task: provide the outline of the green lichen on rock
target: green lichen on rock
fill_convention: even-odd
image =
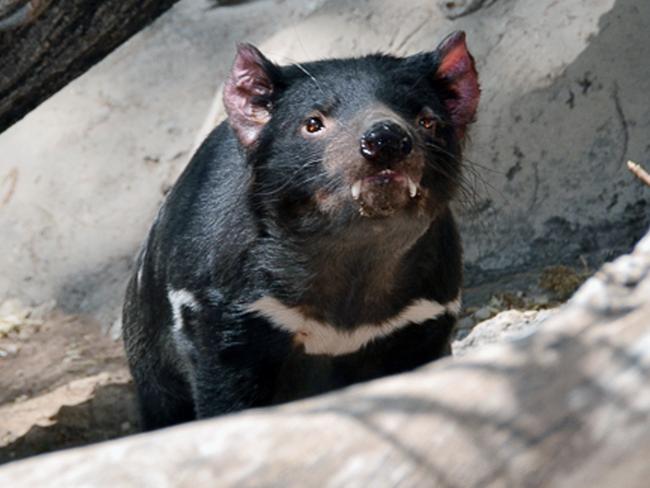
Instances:
[[[549,266],[542,271],[539,281],[539,287],[553,294],[554,298],[561,301],[566,301],[586,279],[589,274],[585,272],[578,272],[572,268],[563,265]]]

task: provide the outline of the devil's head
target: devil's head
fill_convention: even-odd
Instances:
[[[461,172],[461,150],[467,127],[475,117],[480,91],[474,62],[466,46],[464,33],[456,32],[447,37],[436,50],[404,58],[378,54],[354,59],[339,59],[281,66],[272,63],[251,45],[240,45],[233,68],[224,90],[224,100],[231,126],[253,171],[253,195],[257,205],[292,232],[307,233],[316,229],[349,227],[351,223],[391,226],[394,221],[419,222],[424,229],[448,204],[458,190]]]

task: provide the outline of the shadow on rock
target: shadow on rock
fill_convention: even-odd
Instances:
[[[47,425],[34,424],[28,431],[5,446],[0,447],[0,464],[35,455],[121,437],[136,432],[137,422],[137,414],[134,389],[132,383],[115,383],[98,386],[92,396],[79,404],[61,406],[54,416],[49,418]]]

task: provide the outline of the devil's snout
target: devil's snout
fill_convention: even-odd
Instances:
[[[389,120],[385,120],[373,124],[363,135],[360,139],[360,152],[365,159],[377,165],[386,166],[403,160],[412,150],[412,140],[408,133],[398,124]]]

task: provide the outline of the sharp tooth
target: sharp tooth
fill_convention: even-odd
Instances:
[[[361,190],[361,180],[358,180],[352,185],[351,190],[352,197],[354,200],[358,200]]]
[[[411,198],[415,197],[417,194],[417,186],[414,181],[410,178],[407,178],[408,184],[409,194]]]

